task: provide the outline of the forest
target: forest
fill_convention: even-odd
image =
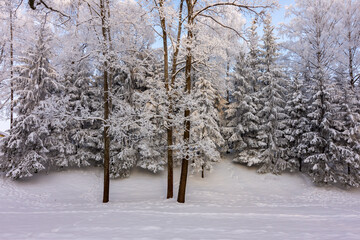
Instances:
[[[271,14],[279,7],[278,1],[267,0],[74,0],[0,0],[0,114],[10,119],[10,128],[0,142],[0,172],[13,179],[29,177],[41,171],[47,172],[67,168],[97,166],[104,169],[104,189],[103,202],[109,202],[110,178],[128,178],[133,168],[139,167],[154,172],[167,171],[167,198],[174,198],[174,169],[181,169],[177,201],[184,204],[188,174],[200,174],[205,178],[224,155],[232,155],[232,162],[258,168],[259,173],[299,172],[306,175],[318,186],[329,185],[348,188],[360,186],[360,54],[360,0],[296,0],[286,11],[288,21],[275,27]]]

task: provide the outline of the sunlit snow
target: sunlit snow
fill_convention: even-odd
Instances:
[[[0,178],[0,239],[116,239],[359,239],[360,231],[360,190],[346,190],[314,186],[307,178],[299,174],[278,176],[270,174],[258,175],[255,170],[225,160],[215,166],[215,171],[201,179],[200,174],[189,176],[186,204],[178,204],[175,199],[166,200],[166,173],[154,175],[140,170],[135,170],[129,179],[112,180],[110,202],[106,204],[101,203],[102,193],[102,169],[74,170],[40,175],[29,179],[13,181],[4,177]],[[174,179],[178,179],[178,168]],[[174,184],[176,191],[178,182]]]

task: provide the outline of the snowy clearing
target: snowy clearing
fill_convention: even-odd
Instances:
[[[102,205],[102,169],[73,170],[36,176],[30,179],[14,181],[2,177],[0,181],[0,239],[152,239],[359,239],[360,231],[360,193],[358,189],[349,191],[333,188],[321,188],[313,186],[305,176],[286,174],[279,176],[269,174],[259,175],[252,169],[239,165],[235,165],[227,159],[216,166],[214,171],[203,180],[199,174],[191,175],[188,180],[187,202],[179,205],[175,199],[166,200],[166,180],[165,173],[154,175],[137,169],[129,179],[111,181],[110,203]],[[175,191],[179,182],[175,181]],[[175,180],[179,179],[177,174]]]

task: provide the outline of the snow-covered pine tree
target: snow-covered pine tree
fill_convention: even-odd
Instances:
[[[285,133],[285,137],[287,141],[286,153],[286,157],[290,171],[298,170],[302,172],[302,157],[301,153],[298,148],[299,142],[303,133],[309,130],[309,121],[307,117],[307,109],[305,100],[305,96],[303,95],[304,87],[299,75],[295,77],[291,83],[289,93],[289,98],[286,104],[285,109],[288,117],[285,121],[286,126]]]
[[[113,104],[110,130],[113,141],[111,148],[111,177],[129,177],[131,169],[137,166],[153,172],[156,172],[164,169],[164,164],[166,140],[165,136],[166,132],[165,123],[166,115],[165,106],[167,97],[161,76],[159,67],[155,57],[150,55],[152,53],[145,51],[138,54],[136,70],[128,72],[127,68],[118,64],[115,68],[117,73],[114,79],[112,89],[113,92],[112,99]]]
[[[336,162],[337,178],[340,184],[356,187],[360,186],[360,145],[359,141],[360,137],[359,130],[359,122],[360,118],[359,111],[359,101],[355,90],[351,82],[343,83],[343,79],[337,79],[337,83],[334,94],[336,96],[338,103],[337,108],[333,110],[333,114],[334,118],[333,123],[335,129],[339,132],[334,138],[337,148]]]
[[[63,96],[65,100],[66,112],[64,119],[66,123],[66,133],[69,145],[68,147],[69,151],[67,155],[63,160],[65,165],[81,165],[96,164],[102,161],[102,143],[101,120],[98,119],[102,116],[100,110],[101,92],[98,85],[94,81],[92,77],[91,62],[86,58],[85,49],[77,44],[70,46],[72,51],[69,54],[68,65],[65,65],[63,80],[64,89]]]
[[[259,78],[261,73],[260,68],[259,56],[260,52],[259,47],[259,37],[257,33],[257,24],[256,20],[253,20],[252,25],[248,31],[249,37],[249,52],[245,58],[240,56],[234,70],[234,80],[235,88],[234,97],[237,104],[236,123],[237,124],[232,136],[229,139],[230,144],[233,144],[235,150],[239,155],[232,161],[240,163],[245,163],[250,166],[258,163],[261,149],[266,146],[266,142],[264,141],[265,135],[259,135],[260,125],[260,120],[257,115],[261,105],[258,96],[258,92],[261,88]]]
[[[139,120],[141,129],[141,139],[137,145],[138,153],[138,157],[137,166],[146,169],[155,173],[160,170],[164,170],[166,147],[166,125],[165,127],[168,111],[168,98],[164,84],[161,65],[153,61],[147,65],[145,80],[145,91],[138,91],[137,98],[138,120]]]
[[[112,102],[110,135],[113,141],[112,140],[110,155],[110,176],[114,178],[121,177],[128,177],[132,168],[136,166],[137,156],[136,144],[140,139],[140,128],[136,118],[136,111],[133,100],[133,86],[128,85],[132,82],[128,73],[124,71],[122,67],[118,65],[116,72],[117,72],[113,80],[112,89]]]
[[[260,108],[257,115],[260,120],[260,123],[258,135],[262,142],[266,142],[266,146],[264,146],[259,156],[260,160],[260,167],[259,172],[265,172],[280,173],[289,167],[285,157],[287,142],[285,136],[285,132],[286,128],[285,121],[288,117],[285,111],[285,99],[287,82],[285,79],[283,71],[277,63],[278,53],[278,46],[274,35],[271,16],[268,14],[264,20],[264,33],[262,39],[263,43],[260,56],[261,63],[260,67],[262,73],[259,79],[262,86],[258,93],[258,97],[260,101]]]
[[[303,171],[308,173],[316,183],[345,183],[346,163],[356,159],[356,151],[352,152],[345,142],[352,142],[352,139],[356,139],[355,135],[347,133],[344,126],[351,126],[351,121],[343,116],[352,116],[345,106],[343,106],[342,94],[336,91],[334,78],[337,65],[334,61],[338,55],[338,39],[334,31],[339,23],[339,18],[335,13],[337,10],[336,1],[315,0],[317,1],[303,0],[305,1],[296,1],[296,9],[292,9],[291,12],[294,16],[291,22],[284,28],[291,30],[287,32],[290,39],[287,45],[287,49],[296,54],[300,63],[307,69],[304,79],[304,86],[307,90],[304,93],[307,110],[308,125],[304,126],[304,130],[298,143],[297,151],[302,157],[303,166],[302,167]]]
[[[16,101],[16,112],[17,116],[12,130],[9,136],[5,140],[3,148],[4,156],[2,167],[5,171],[7,176],[13,178],[18,178],[31,176],[35,173],[55,165],[52,159],[48,159],[48,154],[52,152],[53,143],[49,137],[51,133],[51,123],[52,119],[47,118],[46,114],[42,114],[54,103],[48,100],[53,94],[57,94],[59,87],[57,80],[57,75],[55,70],[50,64],[51,53],[49,43],[51,39],[51,33],[46,27],[43,22],[37,34],[38,38],[34,46],[30,47],[24,56],[20,58],[20,64],[15,68],[19,75],[14,84],[18,97]]]
[[[334,92],[334,86],[326,76],[320,66],[316,71],[311,80],[314,83],[309,86],[313,94],[307,103],[308,105],[308,116],[310,123],[309,131],[302,134],[301,141],[299,145],[303,158],[304,166],[315,183],[338,183],[338,174],[337,169],[339,166],[339,146],[336,140],[341,133],[334,125],[335,115],[335,109],[337,109],[336,100],[333,94]]]
[[[214,162],[219,162],[220,158],[220,149],[225,143],[225,142],[221,134],[220,122],[218,109],[216,107],[216,101],[218,100],[219,96],[218,92],[212,83],[201,75],[194,84],[194,90],[192,94],[194,102],[193,106],[193,111],[191,115],[192,128],[190,133],[192,137],[190,145],[194,153],[193,160],[191,165],[194,170],[202,170],[202,175],[204,178],[204,170],[211,170]]]
[[[238,133],[239,110],[240,102],[245,94],[252,90],[252,89],[246,81],[245,78],[249,69],[248,63],[246,57],[246,53],[240,52],[237,58],[236,64],[233,72],[229,73],[229,78],[233,82],[234,90],[231,96],[231,102],[228,103],[224,112],[224,118],[225,126],[222,127],[222,131],[223,137],[226,143],[224,149],[229,153],[239,149],[238,143],[240,139],[239,137],[240,133]]]

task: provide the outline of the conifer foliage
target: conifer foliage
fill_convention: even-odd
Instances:
[[[2,162],[2,167],[8,176],[14,178],[18,178],[31,176],[35,173],[55,165],[56,159],[50,157],[58,155],[54,152],[63,152],[65,149],[57,149],[57,138],[54,133],[61,133],[64,126],[60,119],[53,119],[53,114],[56,114],[56,102],[49,100],[58,94],[60,87],[58,81],[56,72],[50,61],[51,55],[51,50],[49,44],[51,42],[49,31],[43,23],[40,27],[35,44],[28,49],[25,54],[20,60],[21,64],[16,69],[19,76],[16,80],[15,84],[15,88],[19,95],[16,101],[16,112],[18,116],[15,121],[11,133],[5,140],[3,152],[8,161]],[[59,135],[58,139],[62,140],[63,136]]]

